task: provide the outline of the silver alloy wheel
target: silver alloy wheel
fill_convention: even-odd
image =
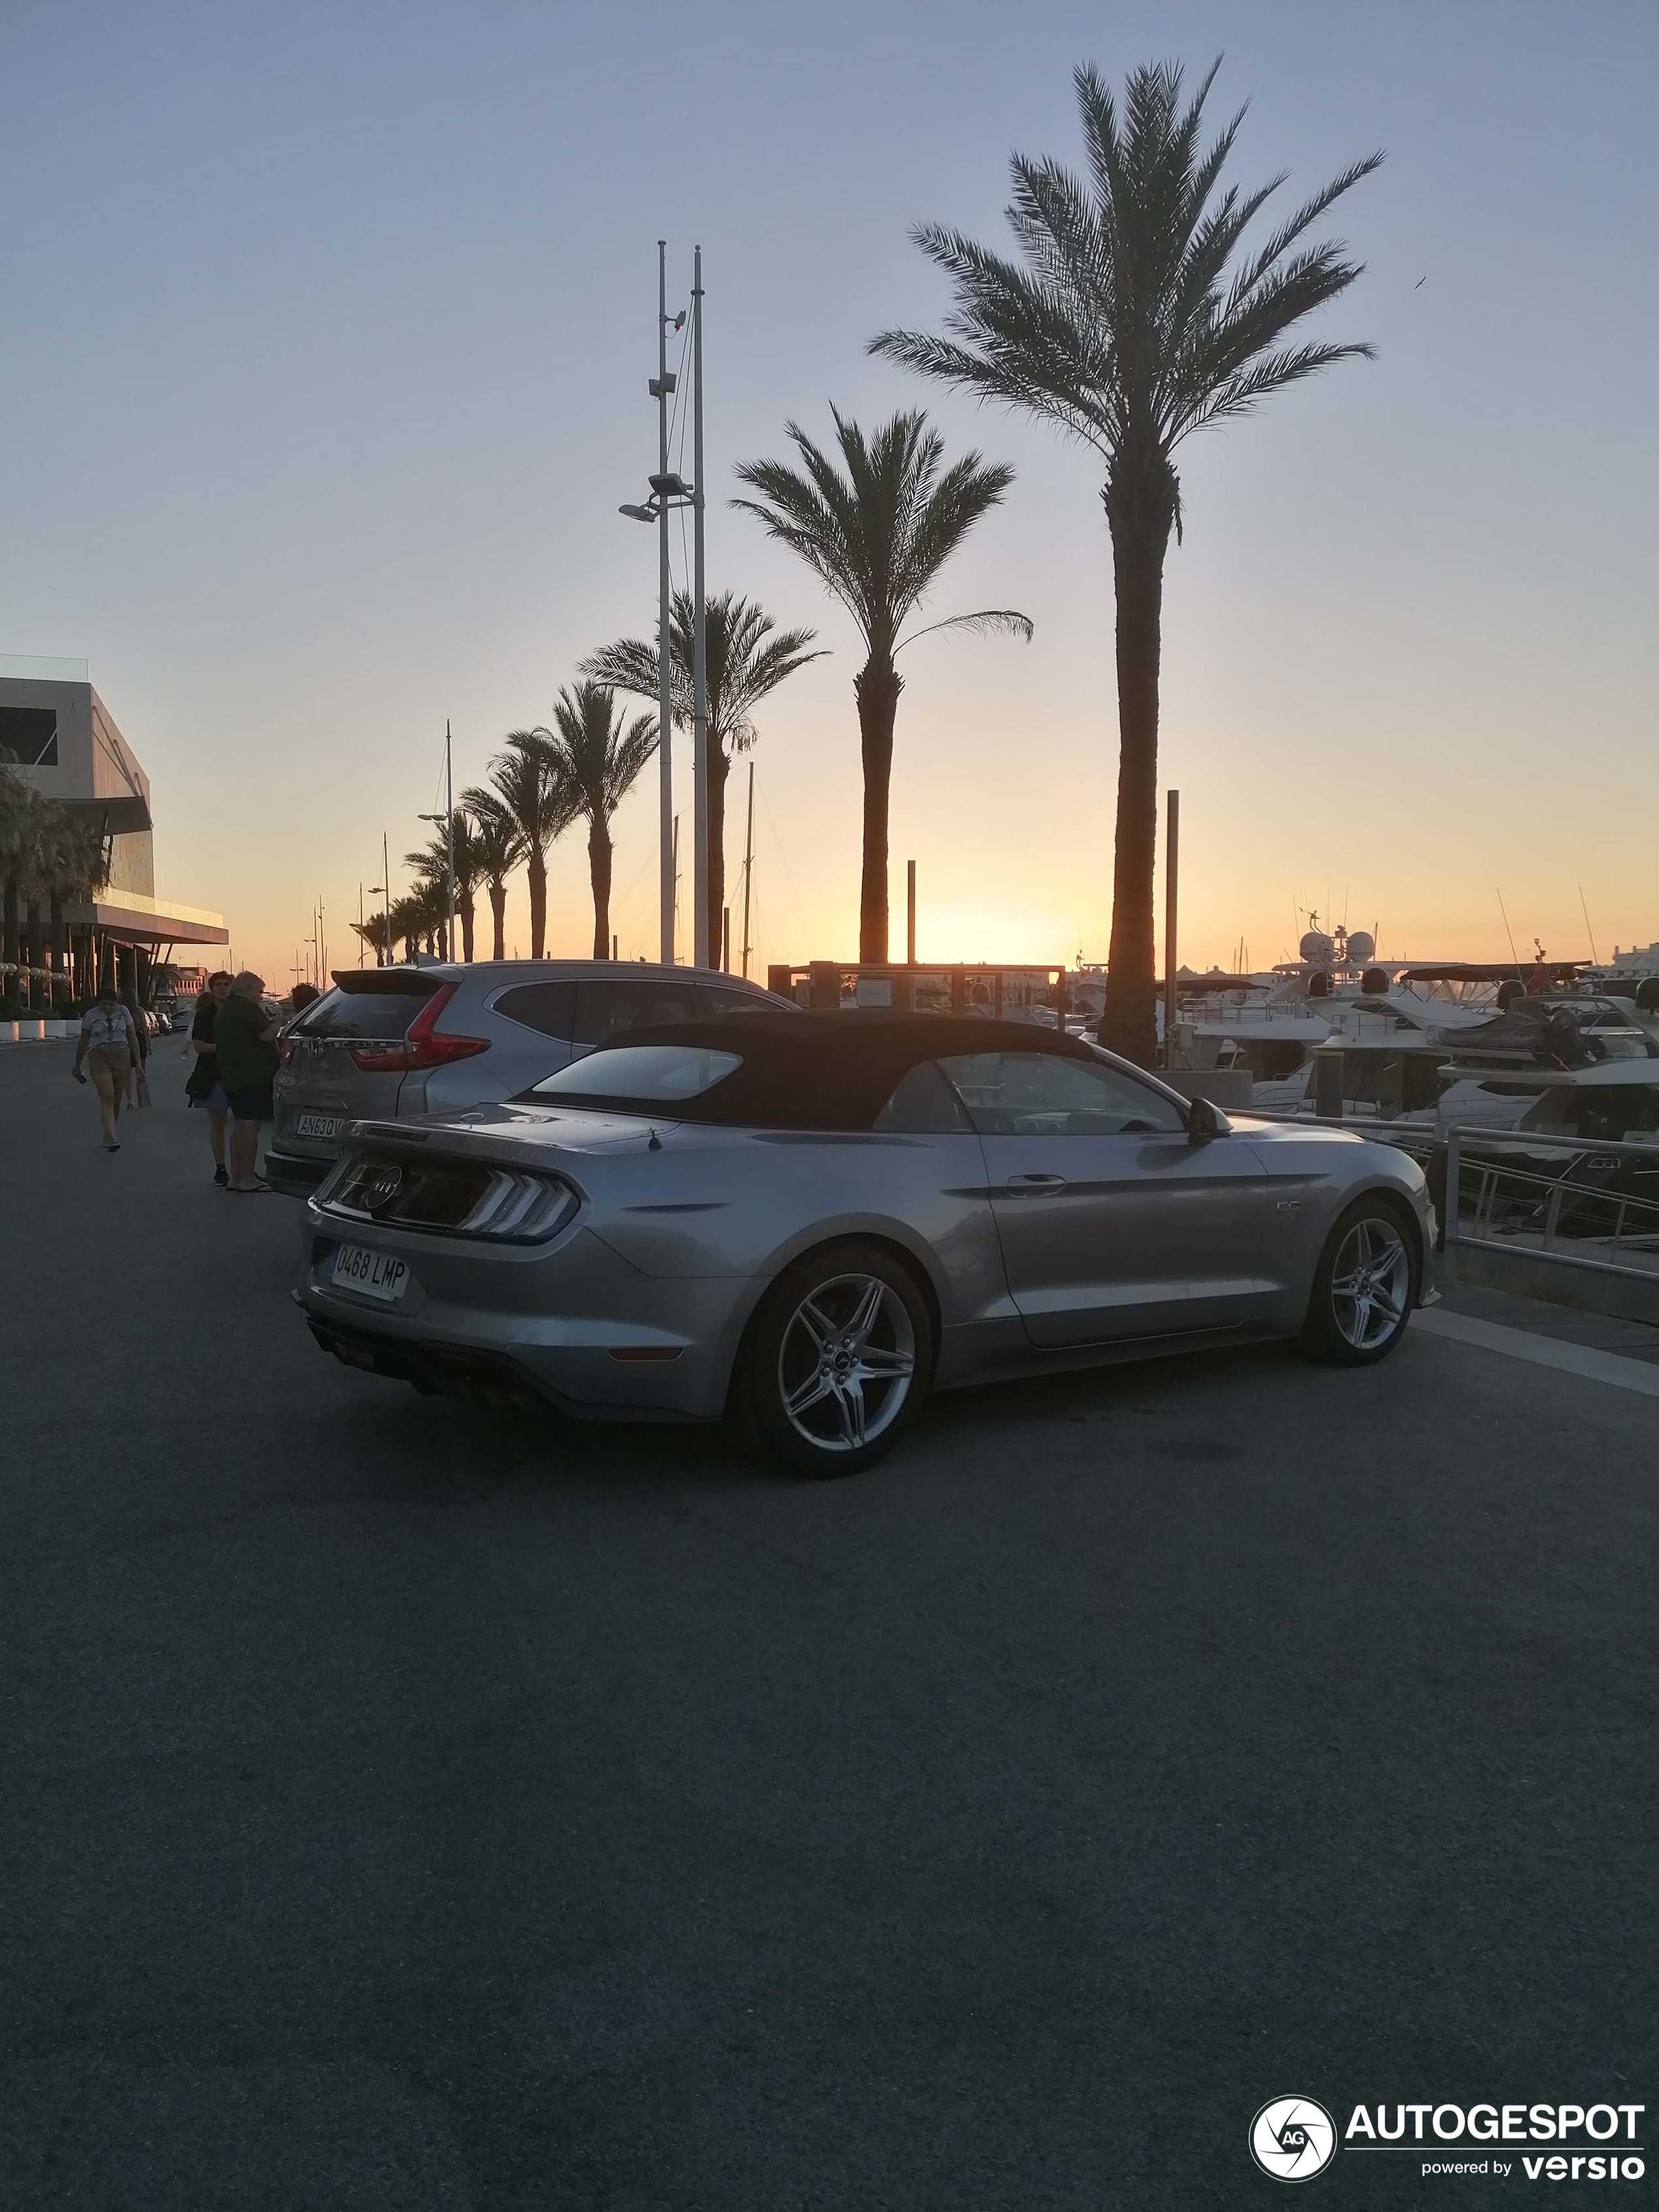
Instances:
[[[1343,1241],[1333,1269],[1331,1291],[1334,1324],[1344,1340],[1356,1351],[1370,1352],[1385,1343],[1401,1325],[1405,1312],[1410,1279],[1409,1261],[1402,1236],[1385,1219],[1374,1216],[1358,1221]]]
[[[780,1402],[793,1429],[817,1452],[858,1451],[883,1434],[897,1418],[909,1394],[915,1365],[915,1333],[903,1302],[894,1287],[876,1276],[851,1273],[821,1282],[800,1302],[781,1336],[777,1376]]]

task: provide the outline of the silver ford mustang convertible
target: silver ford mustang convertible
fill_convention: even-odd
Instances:
[[[1401,1152],[1339,1131],[1229,1118],[1085,1042],[1022,1024],[902,1014],[755,1012],[625,1033],[511,1101],[405,1122],[361,1122],[307,1207],[298,1299],[319,1343],[348,1363],[434,1391],[538,1401],[587,1419],[734,1420],[787,1466],[824,1476],[861,1470],[891,1449],[932,1390],[1185,1348],[1290,1335],[1322,1359],[1352,1366],[1379,1361],[1398,1345],[1419,1289],[1433,1224],[1421,1170]]]

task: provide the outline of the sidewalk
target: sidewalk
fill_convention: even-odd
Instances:
[[[1626,1358],[1643,1361],[1659,1370],[1659,1328],[1642,1322],[1549,1304],[1481,1285],[1442,1282],[1439,1302],[1432,1310],[1494,1324],[1549,1340]]]

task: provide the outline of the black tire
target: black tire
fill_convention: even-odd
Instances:
[[[1344,1211],[1329,1234],[1317,1265],[1300,1341],[1305,1353],[1328,1364],[1352,1367],[1371,1365],[1389,1356],[1403,1339],[1419,1289],[1422,1257],[1418,1231],[1406,1207],[1382,1193],[1372,1193],[1358,1199]]]
[[[733,1408],[749,1435],[775,1462],[816,1478],[832,1479],[860,1474],[888,1455],[911,1425],[927,1396],[934,1362],[933,1329],[928,1304],[910,1268],[882,1245],[848,1239],[803,1256],[780,1276],[763,1297],[745,1333],[734,1376]]]

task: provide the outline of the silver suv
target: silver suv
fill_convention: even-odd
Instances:
[[[302,1012],[282,1034],[282,1066],[275,1081],[276,1116],[264,1170],[275,1188],[299,1196],[314,1190],[333,1162],[348,1125],[358,1119],[403,1119],[512,1097],[622,1030],[790,1004],[754,983],[720,972],[609,962],[541,960],[337,970],[333,988]]]

